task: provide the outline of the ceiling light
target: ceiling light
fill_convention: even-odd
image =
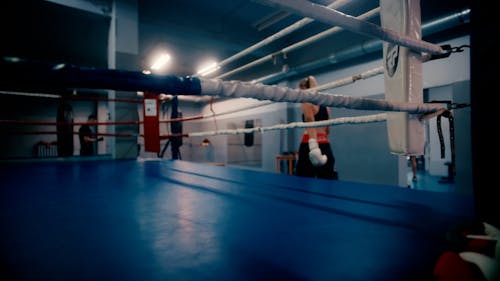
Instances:
[[[220,67],[217,62],[213,61],[210,62],[205,64],[197,70],[197,75],[201,76],[205,76],[216,71],[216,70],[220,69]]]
[[[151,67],[151,70],[156,70],[154,71],[162,70],[170,60],[171,58],[169,54],[165,53],[164,53],[160,55],[159,55],[157,59],[154,62]]]

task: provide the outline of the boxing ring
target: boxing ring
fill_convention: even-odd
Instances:
[[[2,277],[11,277],[3,280],[271,280],[429,280],[435,263],[442,251],[447,247],[445,235],[450,226],[473,219],[473,198],[456,194],[425,192],[386,186],[303,178],[234,168],[159,159],[143,160],[26,163],[2,164],[0,172],[2,180],[0,212]]]
[[[450,249],[449,230],[457,225],[476,220],[473,196],[454,193],[439,193],[380,185],[306,178],[177,160],[160,159],[47,161],[0,163],[0,209],[1,239],[0,280],[15,280],[283,280],[432,280],[441,254]],[[411,27],[417,31],[413,36],[396,34],[385,26],[380,27],[363,21],[380,12],[378,8],[354,18],[344,16],[330,8],[345,5],[343,0],[324,8],[305,1],[267,0],[274,5],[337,26],[322,33],[212,79],[194,76],[156,75],[140,72],[82,67],[66,64],[49,64],[8,57],[0,59],[0,69],[7,70],[1,85],[4,90],[49,92],[64,89],[89,89],[145,92],[144,99],[126,101],[144,103],[144,111],[158,112],[159,94],[235,98],[251,98],[273,102],[309,103],[351,109],[371,110],[410,114],[398,133],[417,135],[422,120],[450,113],[442,104],[425,104],[421,102],[420,64],[426,60],[446,57],[455,51],[420,40],[420,23]],[[309,90],[302,90],[242,81],[225,81],[221,79],[327,36],[344,29],[384,40],[384,66]],[[411,49],[407,65],[413,69],[402,77],[412,85],[402,97],[383,100],[334,95],[319,91],[396,70],[390,63],[396,45]],[[292,128],[390,121],[386,113],[354,118],[345,117],[307,125],[300,122],[248,129],[222,130],[158,135],[157,126],[161,123],[195,120],[216,116],[211,114],[165,120],[117,121],[95,123],[105,125],[132,124],[153,125],[156,134],[132,132],[126,135],[108,134],[119,137],[154,137],[156,150],[161,139],[249,133]],[[222,62],[222,66],[311,21],[306,19]],[[420,144],[405,136],[402,145],[391,151],[405,155],[421,153]],[[28,124],[24,121],[1,120],[7,125]]]

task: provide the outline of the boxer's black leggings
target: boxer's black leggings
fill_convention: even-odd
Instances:
[[[313,166],[309,158],[309,147],[308,143],[301,143],[299,148],[298,159],[295,171],[295,175],[305,177],[309,177],[329,179],[338,179],[337,173],[334,169],[335,159],[329,143],[320,143],[318,144],[322,154],[326,155],[328,159],[326,164],[322,166],[318,167]]]

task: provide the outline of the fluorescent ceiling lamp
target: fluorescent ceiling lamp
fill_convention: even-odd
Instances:
[[[197,75],[204,76],[214,72],[220,68],[220,67],[217,62],[210,62],[199,68],[198,72],[197,70]]]
[[[165,53],[163,53],[155,60],[151,67],[151,70],[159,70],[163,69],[170,60],[171,58],[169,54]]]

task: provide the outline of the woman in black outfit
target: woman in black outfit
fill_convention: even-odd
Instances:
[[[330,131],[330,126],[325,127],[307,128],[302,136],[295,173],[298,176],[331,179],[338,179],[338,176],[334,168],[335,160],[333,153],[331,149],[328,136]],[[303,122],[311,122],[324,120],[328,120],[330,115],[330,108],[323,106],[315,105],[311,103],[303,103],[301,107],[302,111],[302,116]],[[309,89],[317,86],[317,81],[313,76],[309,76],[300,81],[299,86],[300,89]]]

